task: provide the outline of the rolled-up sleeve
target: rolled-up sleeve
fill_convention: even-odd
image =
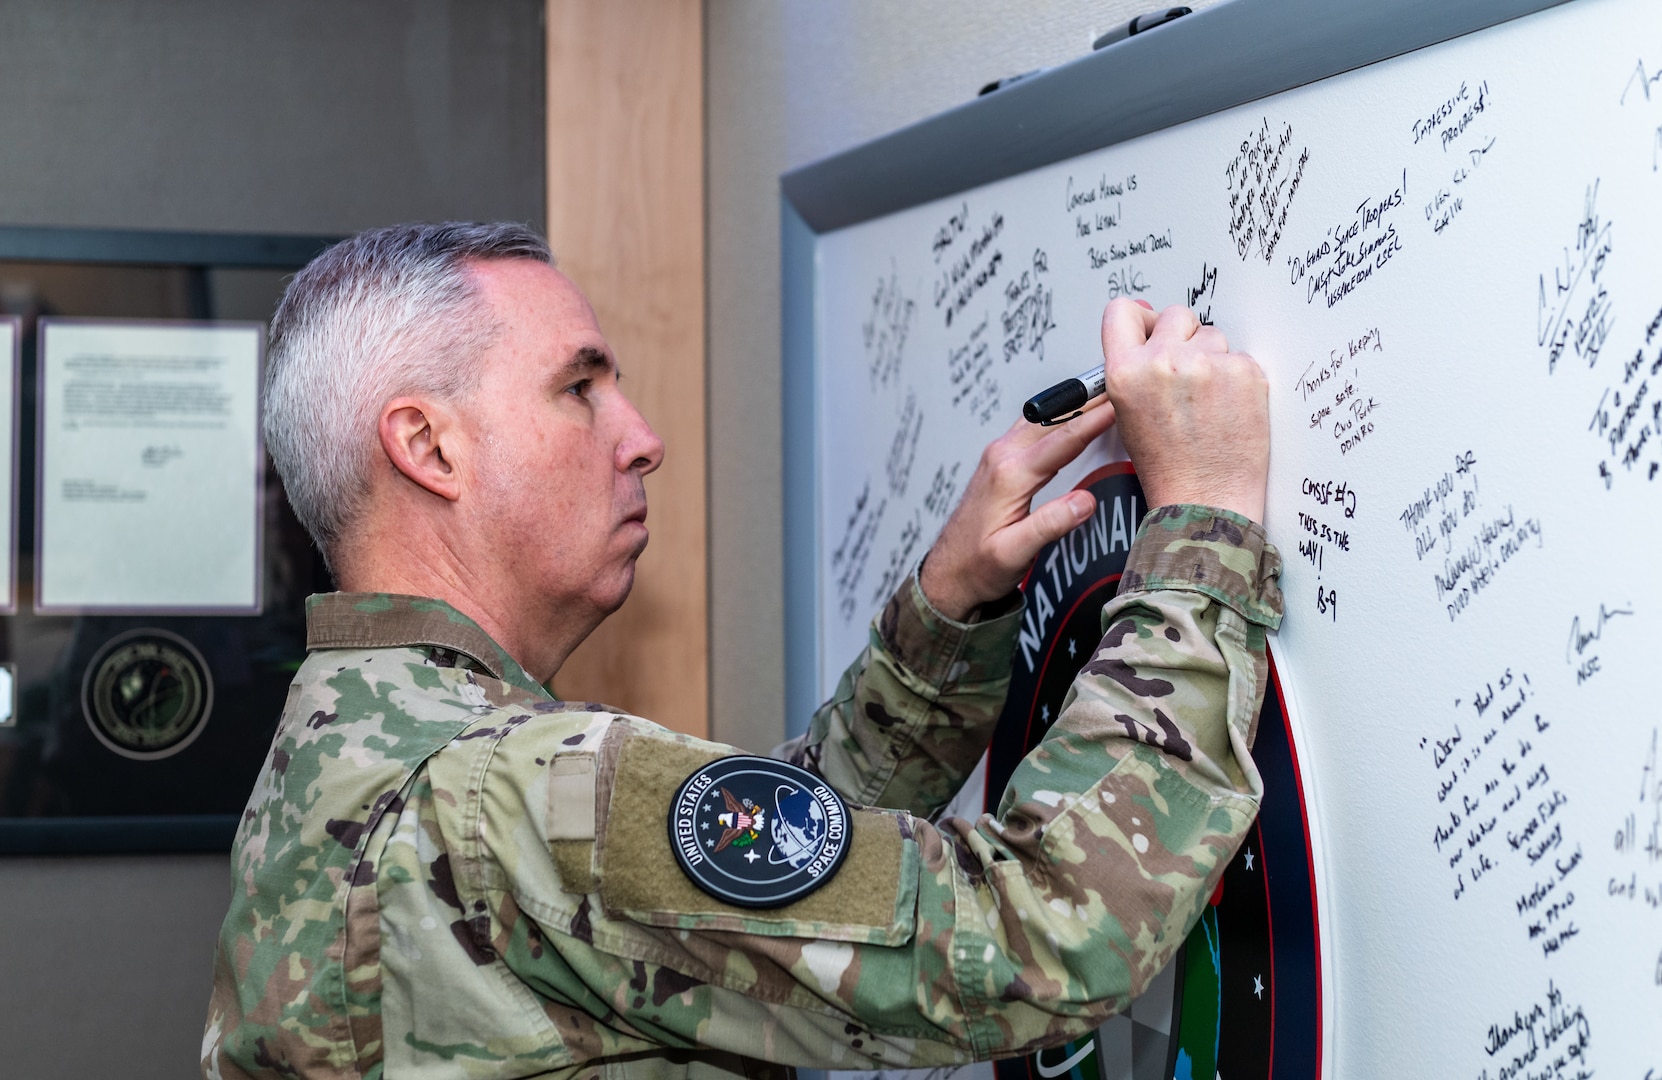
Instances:
[[[868,645],[843,675],[832,698],[816,712],[805,735],[779,748],[773,755],[821,774],[850,801],[932,817],[952,798],[981,757],[1003,708],[1010,682],[1012,656],[1022,609],[1019,593],[968,623],[951,620],[932,607],[913,573],[872,623]]]

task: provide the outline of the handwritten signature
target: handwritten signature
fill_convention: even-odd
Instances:
[[[1600,640],[1606,626],[1612,621],[1621,616],[1631,616],[1635,613],[1631,607],[1610,609],[1601,603],[1596,617],[1593,621],[1590,629],[1584,631],[1580,615],[1572,619],[1566,653],[1566,663],[1574,665],[1576,657],[1580,657],[1590,645]]]

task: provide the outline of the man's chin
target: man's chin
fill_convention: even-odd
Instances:
[[[617,611],[627,600],[632,590],[635,577],[635,561],[632,556],[628,561],[613,588],[608,590],[608,594],[599,598],[599,606],[605,616],[609,616]]]

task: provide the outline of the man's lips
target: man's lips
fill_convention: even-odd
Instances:
[[[650,535],[645,523],[647,512],[644,505],[624,518],[619,528],[626,531],[631,524],[638,526],[638,531],[630,535],[628,539],[633,553],[632,557],[638,557],[646,548]]]

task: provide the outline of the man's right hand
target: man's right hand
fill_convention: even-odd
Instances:
[[[1121,298],[1110,302],[1103,315],[1102,336],[1108,398],[1116,410],[1118,426],[1150,507],[1186,503],[1225,508],[1262,522],[1268,463],[1268,384],[1260,366],[1248,355],[1229,352],[1225,336],[1214,327],[1202,325],[1192,310],[1174,305],[1157,314],[1142,304]]]

